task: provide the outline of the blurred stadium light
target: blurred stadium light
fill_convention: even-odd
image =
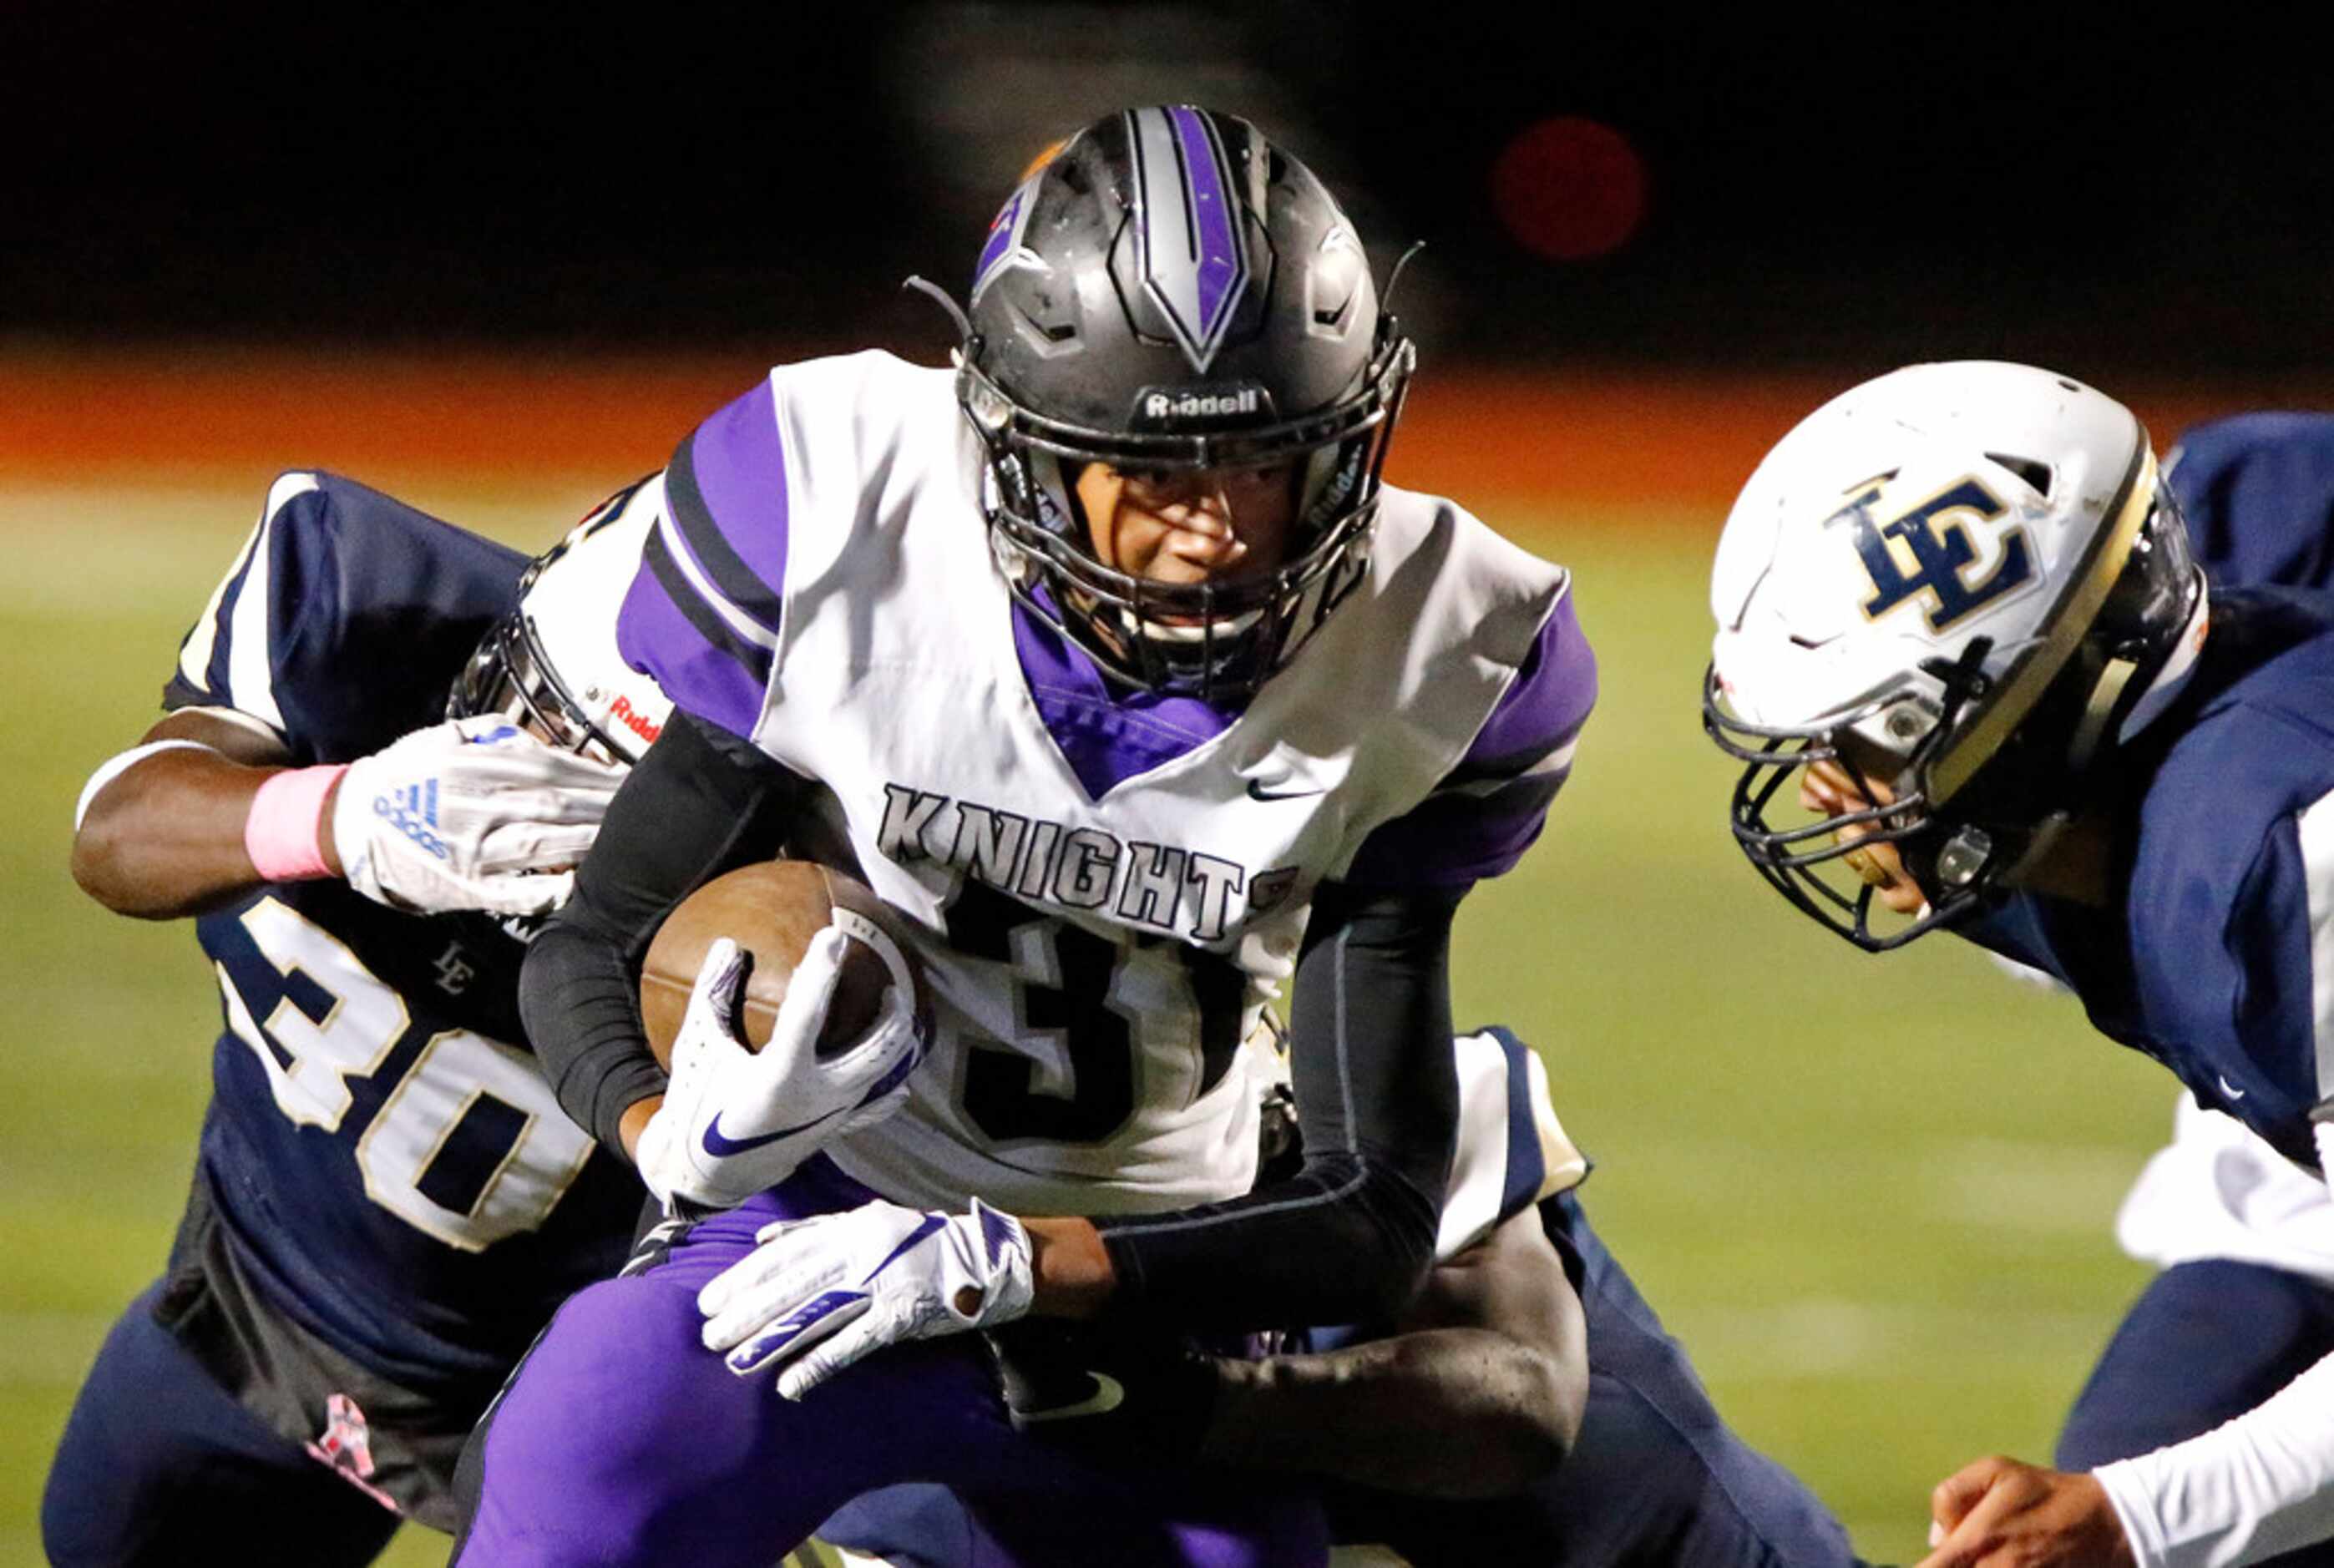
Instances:
[[[1577,116],[1559,116],[1528,126],[1501,149],[1490,172],[1491,201],[1508,232],[1528,250],[1554,261],[1583,261],[1621,249],[1635,236],[1646,215],[1648,174],[1643,159],[1625,136],[1606,124]]]

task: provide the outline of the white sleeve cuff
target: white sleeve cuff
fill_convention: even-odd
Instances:
[[[2144,1455],[2102,1466],[2094,1471],[2119,1517],[2140,1568],[2240,1568],[2315,1543],[2334,1540],[2334,1356],[2309,1368],[2262,1405],[2203,1435]]]

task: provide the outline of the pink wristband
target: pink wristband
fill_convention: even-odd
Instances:
[[[345,764],[285,770],[265,780],[254,795],[244,829],[244,844],[249,860],[265,881],[283,881],[316,879],[331,874],[322,849],[322,805],[334,784],[348,769]]]

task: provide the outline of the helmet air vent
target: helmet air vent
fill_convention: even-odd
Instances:
[[[2046,501],[2049,498],[2055,480],[2054,471],[2051,466],[2038,459],[2001,453],[1989,452],[1984,455],[1989,460],[2016,475]]]

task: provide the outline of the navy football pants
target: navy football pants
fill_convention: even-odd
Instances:
[[[2058,1444],[2056,1462],[2061,1469],[2082,1469],[2155,1449],[2205,1431],[2260,1403],[2334,1350],[2334,1288],[2285,1271],[2228,1260],[2177,1265],[2155,1277],[2124,1320],[2075,1404]],[[2334,1564],[2334,1544],[2268,1559],[2281,1568]]]
[[[61,1568],[221,1561],[298,1563],[334,1568],[369,1563],[383,1550],[400,1520],[239,1406],[153,1318],[159,1282],[135,1299],[109,1332],[69,1419],[43,1496],[42,1531],[48,1557]]]
[[[1491,1563],[1532,1568],[1846,1568],[1857,1563],[1844,1530],[1802,1483],[1733,1434],[1713,1409],[1682,1346],[1670,1337],[1568,1194],[1542,1205],[1543,1218],[1584,1303],[1591,1374],[1589,1400],[1578,1446],[1553,1477],[1525,1495],[1494,1501],[1442,1502],[1346,1489],[1331,1500],[1332,1523],[1340,1540],[1386,1543],[1422,1568]],[[979,1534],[945,1492],[920,1486],[874,1494],[844,1509],[820,1532],[824,1539],[926,1568],[960,1568],[981,1558],[967,1547]]]

